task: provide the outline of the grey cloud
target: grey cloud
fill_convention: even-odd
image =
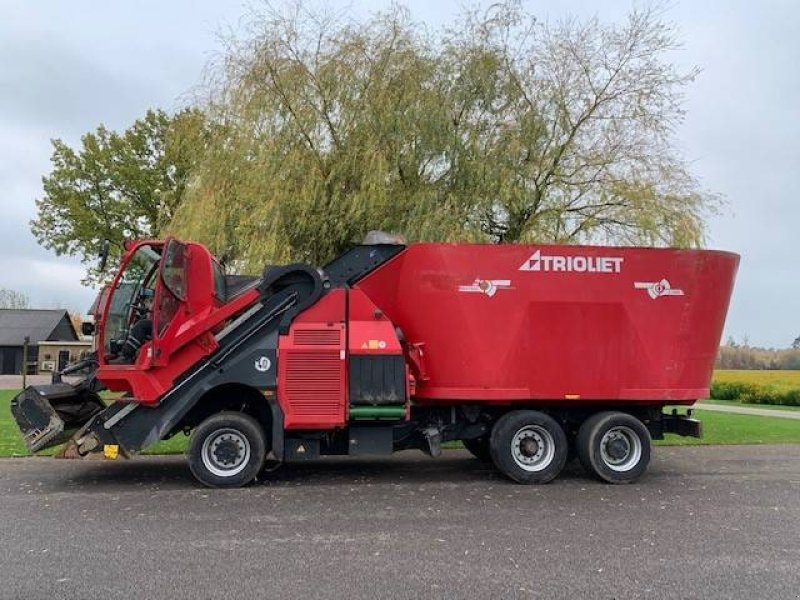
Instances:
[[[109,121],[117,121],[127,113],[126,109],[138,95],[136,83],[112,73],[78,53],[59,39],[45,40],[21,36],[2,39],[0,43],[0,62],[5,66],[0,72],[0,88],[6,91],[0,95],[0,115],[12,115],[16,124],[30,124],[36,129],[63,130],[71,125],[98,121],[98,106]]]

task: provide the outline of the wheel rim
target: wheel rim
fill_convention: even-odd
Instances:
[[[226,428],[215,431],[204,440],[201,451],[202,461],[206,469],[213,474],[220,477],[232,477],[244,470],[250,459],[251,452],[249,440],[240,431],[230,428]]]
[[[628,427],[624,426],[618,426],[609,429],[603,436],[600,443],[600,454],[604,464],[610,469],[617,472],[625,472],[631,470],[640,462],[642,455],[642,442],[638,434]]]
[[[544,470],[552,463],[555,455],[555,442],[551,433],[543,427],[538,425],[528,425],[517,431],[511,441],[511,453],[516,464],[522,469],[529,472],[536,472]]]

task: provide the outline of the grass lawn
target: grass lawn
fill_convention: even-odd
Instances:
[[[759,417],[697,410],[694,415],[704,422],[705,437],[700,440],[670,435],[665,440],[654,442],[658,445],[687,445],[800,443],[800,421],[770,417]],[[10,401],[17,392],[12,390],[0,390],[0,457],[23,456],[28,455],[10,412]],[[189,438],[180,434],[169,440],[160,442],[147,450],[145,454],[167,454],[184,453]],[[728,404],[742,406],[738,403],[733,402]],[[782,408],[792,410],[791,406]]]
[[[703,422],[704,437],[700,439],[668,435],[664,440],[653,442],[657,445],[703,445],[800,443],[800,421],[793,419],[785,419],[774,417],[764,417],[696,410],[693,415]],[[739,403],[732,403],[739,406],[744,406]]]

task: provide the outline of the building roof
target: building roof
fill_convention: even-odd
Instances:
[[[27,335],[32,345],[42,341],[53,341],[57,340],[70,341],[77,341],[78,337],[69,317],[67,310],[63,309],[49,310],[27,309],[0,309],[0,346],[22,346]]]

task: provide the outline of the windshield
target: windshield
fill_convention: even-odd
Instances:
[[[118,354],[119,348],[127,337],[129,329],[138,318],[150,316],[145,314],[148,302],[154,296],[158,263],[160,258],[159,250],[149,245],[140,246],[130,261],[112,293],[104,330],[104,347],[106,354]]]

